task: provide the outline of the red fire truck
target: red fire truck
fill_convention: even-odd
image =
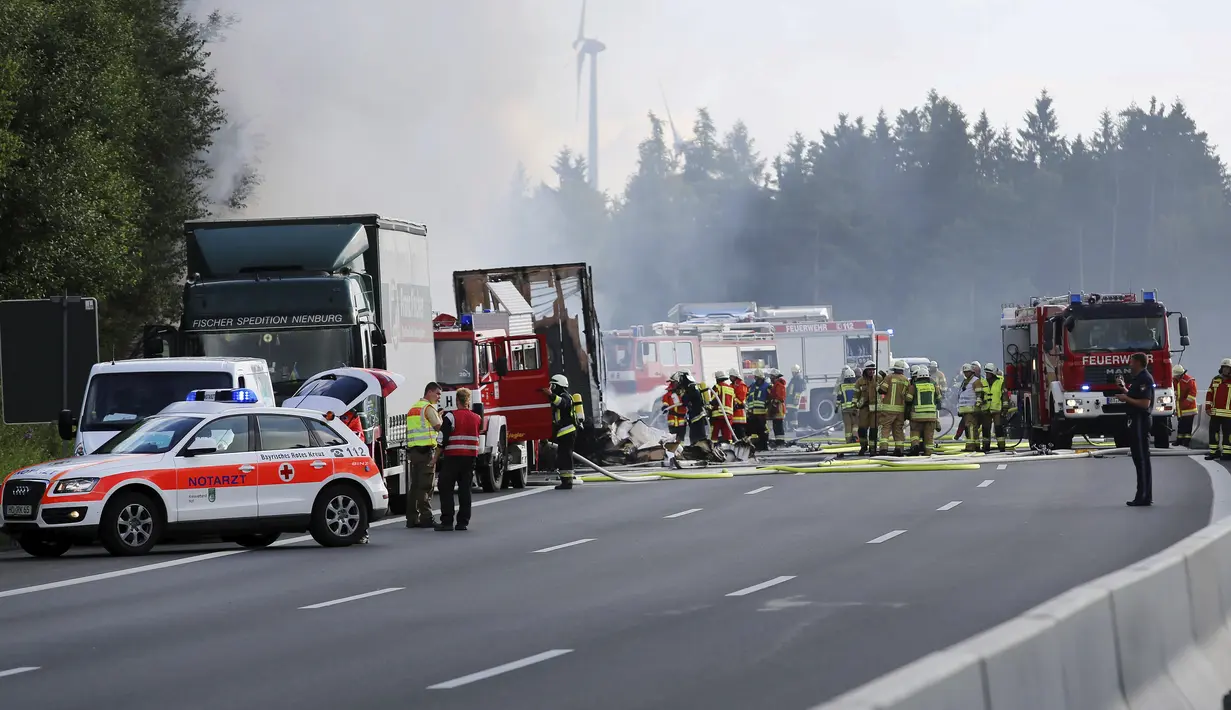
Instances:
[[[550,405],[540,390],[549,386],[549,374],[544,337],[533,333],[511,334],[509,312],[464,313],[460,319],[448,314],[437,315],[433,320],[436,361],[436,380],[443,388],[440,404],[442,412],[456,408],[456,391],[464,387],[474,391],[473,404],[482,403],[483,424],[481,449],[476,468],[476,482],[486,493],[509,487],[525,488],[530,459],[529,446],[534,442],[551,439],[552,417]]]
[[[1156,447],[1166,448],[1176,404],[1172,381],[1172,364],[1168,316],[1177,315],[1181,349],[1190,345],[1187,319],[1182,314],[1169,312],[1152,291],[1143,291],[1139,298],[1138,293],[1102,294],[1075,293],[1062,296],[1034,298],[1026,305],[1008,305],[1003,308],[1001,322],[1006,387],[1016,399],[1032,444],[1062,449],[1072,448],[1074,435],[1113,436],[1119,446],[1127,445],[1126,406],[1114,398],[1117,376],[1129,379],[1129,358],[1133,352],[1145,352],[1156,385],[1153,434]]]

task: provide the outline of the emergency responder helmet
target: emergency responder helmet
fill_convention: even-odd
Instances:
[[[982,369],[982,364],[978,361],[973,361],[970,363],[971,371],[977,373]]]
[[[854,370],[849,366],[845,366],[842,371],[842,377],[845,379],[854,379],[856,376]]]
[[[912,365],[910,368],[910,376],[913,378],[919,378],[919,365]]]
[[[567,377],[562,374],[552,375],[550,381],[552,385],[567,389],[569,385]]]
[[[795,374],[801,374],[802,370],[801,366],[799,364],[795,364],[792,368],[792,373]]]
[[[921,379],[926,379],[930,377],[930,372],[928,366],[920,364],[916,366],[917,371],[917,375],[913,375]]]
[[[763,379],[765,375],[764,371],[760,368],[756,368],[753,372],[754,378]]]
[[[938,365],[937,361],[933,360],[932,359],[929,363],[929,367],[932,369],[937,369]]]
[[[968,374],[974,372],[974,366],[970,363],[966,363],[962,366],[961,370],[964,374]]]
[[[1179,377],[1183,376],[1186,372],[1186,368],[1181,364],[1176,363],[1173,367],[1173,377]]]
[[[1223,358],[1220,364],[1220,368],[1225,367],[1231,367],[1231,358]]]
[[[728,374],[720,370],[714,372],[714,377],[716,381],[720,381],[728,378]]]
[[[729,377],[732,379],[742,379],[739,371],[735,368],[731,368],[728,372]]]
[[[869,360],[864,363],[862,370],[876,369],[876,365],[874,361]]]
[[[906,370],[907,366],[906,361],[899,359],[893,361],[891,368],[895,371],[902,372]]]
[[[996,370],[994,363],[989,361],[984,367],[983,369],[985,372],[995,374]]]

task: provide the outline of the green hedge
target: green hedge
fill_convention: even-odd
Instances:
[[[0,484],[13,472],[28,466],[63,456],[63,445],[54,426],[44,425],[0,425]],[[4,534],[0,532],[0,551],[6,550],[14,545]]]

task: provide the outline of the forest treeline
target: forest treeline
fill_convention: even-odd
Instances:
[[[998,355],[1000,306],[1040,295],[1154,288],[1171,308],[1209,316],[1194,319],[1194,336],[1210,335],[1220,308],[1212,295],[1226,279],[1221,259],[1231,227],[1227,169],[1180,100],[1104,111],[1090,134],[1064,135],[1052,97],[1044,90],[1016,125],[997,124],[985,111],[972,117],[952,99],[932,90],[921,105],[868,119],[841,114],[832,128],[812,137],[799,132],[777,156],[762,156],[742,121],[722,131],[708,111],[700,109],[686,139],[651,112],[648,137],[639,145],[639,166],[620,195],[601,196],[586,186],[584,158],[565,147],[554,160],[558,185],[529,187],[520,176],[515,185],[515,221],[524,240],[548,236],[560,253],[579,254],[596,265],[596,282],[609,295],[604,327],[659,321],[676,302],[751,300],[771,305],[833,304],[838,318],[874,319],[880,328],[895,328],[896,353],[940,357],[953,369],[962,361]]]

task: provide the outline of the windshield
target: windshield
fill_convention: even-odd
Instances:
[[[633,368],[633,350],[634,344],[632,339],[628,338],[604,337],[603,345],[607,367],[611,369],[628,370]]]
[[[327,328],[323,329],[300,329],[264,332],[226,332],[193,334],[195,345],[194,354],[201,356],[252,357],[264,358],[268,363],[277,405],[294,393],[304,381],[322,371],[353,365],[352,329],[347,328]]]
[[[81,416],[80,431],[122,431],[138,420],[159,412],[171,403],[185,400],[189,392],[198,389],[225,389],[233,386],[232,374],[220,371],[194,372],[177,371],[151,372],[109,373],[97,375],[90,380],[84,410]]]
[[[474,343],[468,339],[463,340],[435,340],[436,370],[436,382],[447,387],[458,387],[476,384],[475,371],[475,352]]]
[[[197,416],[154,416],[130,427],[111,439],[96,450],[94,454],[158,454],[165,453],[178,444],[186,434],[202,421],[203,417]]]
[[[1086,319],[1074,319],[1067,338],[1069,350],[1076,353],[1141,351],[1163,350],[1166,346],[1166,322],[1163,316]]]

